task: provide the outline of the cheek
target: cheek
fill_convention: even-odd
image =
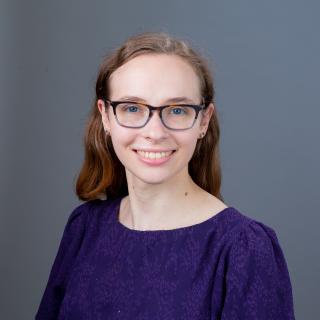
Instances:
[[[194,153],[196,147],[197,141],[197,139],[195,139],[192,141],[193,142],[189,144],[189,161],[190,161]]]
[[[197,136],[194,134],[193,134],[180,138],[179,141],[180,147],[181,149],[189,159],[189,161],[192,157],[196,146],[197,140]]]
[[[134,135],[131,135],[127,133],[129,132],[124,132],[119,128],[113,128],[111,137],[113,148],[118,158],[121,162],[126,161],[126,157],[128,157],[128,152],[131,152],[130,146],[132,145],[134,139]]]

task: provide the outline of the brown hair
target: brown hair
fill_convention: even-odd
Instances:
[[[174,38],[163,32],[155,33],[147,32],[130,37],[122,46],[106,56],[100,66],[96,83],[96,94],[93,102],[85,132],[84,139],[85,155],[82,167],[76,182],[76,193],[79,199],[86,201],[96,199],[101,197],[114,198],[127,195],[128,191],[125,170],[115,153],[110,136],[106,134],[103,127],[100,113],[97,107],[97,100],[108,97],[108,80],[113,72],[128,61],[133,58],[145,53],[172,54],[183,58],[193,67],[200,80],[200,90],[207,106],[216,99],[211,73],[206,59],[192,49],[186,41]],[[189,163],[188,171],[191,177],[196,184],[219,199],[223,200],[220,190],[221,184],[221,172],[219,154],[219,142],[220,130],[215,107],[206,134],[203,139],[198,139],[194,153]]]

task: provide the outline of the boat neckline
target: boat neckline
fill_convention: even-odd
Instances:
[[[125,232],[133,234],[142,235],[149,235],[170,234],[179,233],[185,231],[190,231],[201,227],[211,223],[224,216],[228,212],[235,211],[235,207],[229,206],[219,211],[215,214],[207,219],[195,224],[171,229],[146,230],[132,229],[126,226],[120,222],[119,217],[119,213],[122,197],[118,197],[115,201],[113,213],[113,218],[117,227]]]

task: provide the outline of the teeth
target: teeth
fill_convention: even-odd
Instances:
[[[139,150],[137,150],[137,153],[144,157],[144,158],[157,159],[163,158],[168,156],[174,151],[162,152],[146,152]]]

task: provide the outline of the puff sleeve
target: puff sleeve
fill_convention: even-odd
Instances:
[[[221,320],[295,320],[294,312],[292,290],[289,274],[285,258],[274,230],[260,222],[254,220],[244,225],[230,248],[228,259],[226,274],[226,292],[221,315]]]
[[[85,233],[86,215],[82,204],[72,211],[65,226],[58,250],[50,272],[49,278],[36,315],[35,320],[44,320],[57,319],[61,303],[63,299],[65,291],[65,287],[67,282],[75,260],[80,249],[84,234]]]

